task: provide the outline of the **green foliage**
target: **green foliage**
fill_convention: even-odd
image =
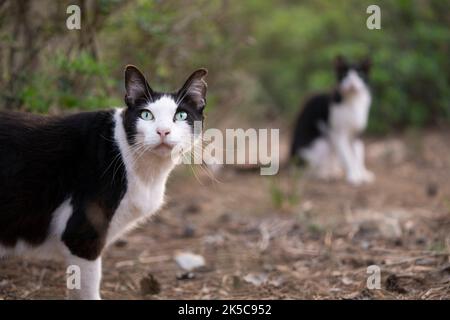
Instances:
[[[376,1],[381,8],[382,30],[370,30],[366,28],[366,7],[375,1],[320,1],[306,1],[302,4],[292,1],[285,1],[285,5],[277,6],[268,11],[271,1],[263,1],[253,2],[260,17],[255,21],[254,32],[257,47],[250,49],[249,55],[259,54],[259,59],[253,59],[252,70],[263,83],[268,99],[267,104],[289,116],[297,113],[301,101],[310,93],[331,88],[335,82],[332,66],[333,59],[338,53],[356,59],[369,55],[373,61],[371,79],[374,95],[374,99],[369,128],[372,132],[383,132],[404,125],[419,127],[435,122],[440,119],[450,120],[449,55],[450,34],[448,14],[450,7],[446,1]]]
[[[300,203],[300,196],[298,193],[298,187],[295,182],[299,181],[302,174],[301,170],[297,168],[291,168],[291,173],[295,179],[290,180],[289,184],[284,186],[282,185],[280,180],[276,177],[268,177],[269,185],[269,192],[273,206],[278,209],[283,209],[292,208],[296,206]]]
[[[312,93],[329,89],[334,85],[333,60],[338,53],[356,60],[369,54],[373,61],[371,79],[374,98],[369,125],[370,132],[381,133],[404,126],[418,127],[450,120],[450,66],[449,53],[450,37],[449,2],[437,0],[404,0],[400,1],[346,0],[331,1],[327,0],[282,1],[262,0],[236,1],[209,0],[187,1],[162,1],[136,0],[127,2],[103,0],[95,3],[100,14],[96,18],[92,7],[81,31],[61,32],[61,18],[54,20],[49,14],[45,30],[53,30],[55,39],[40,53],[36,68],[15,78],[18,98],[24,108],[41,112],[53,109],[93,109],[122,104],[123,90],[123,69],[126,64],[134,64],[142,68],[150,80],[150,84],[158,90],[176,89],[194,68],[208,67],[209,103],[208,112],[216,119],[235,115],[248,121],[263,121],[274,116],[286,123],[291,123],[303,100]],[[372,3],[381,6],[381,30],[368,30],[366,26],[366,7]],[[7,36],[12,33],[0,30],[0,39],[9,44],[14,41]],[[0,72],[5,80],[9,78],[7,72]],[[96,30],[88,29],[88,25],[96,26]],[[90,36],[97,41],[88,42]]]
[[[53,59],[46,65],[42,71],[31,75],[19,95],[26,109],[36,112],[45,113],[53,108],[60,109],[69,109],[86,110],[104,108],[120,104],[116,96],[108,93],[107,72],[106,66],[96,60],[88,53],[84,51],[73,57],[69,57],[60,52],[56,52]]]

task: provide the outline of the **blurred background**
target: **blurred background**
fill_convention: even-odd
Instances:
[[[58,0],[0,0],[0,109],[55,114],[122,106],[124,93],[123,74],[125,65],[134,64],[144,71],[155,90],[176,90],[196,67],[208,67],[208,99],[206,127],[230,128],[267,127],[280,128],[282,158],[290,143],[293,121],[306,97],[316,92],[331,89],[335,83],[333,60],[340,53],[353,61],[369,55],[373,62],[371,81],[373,96],[368,132],[365,138],[368,168],[376,173],[376,183],[355,188],[342,181],[316,181],[297,169],[283,169],[277,176],[263,176],[237,168],[226,168],[216,174],[202,167],[179,166],[169,180],[166,205],[154,219],[115,244],[105,254],[102,293],[103,298],[138,299],[268,299],[435,299],[450,298],[450,19],[450,2],[446,0],[301,0],[235,0],[158,1],[144,0]],[[0,299],[61,298],[64,294],[65,275],[63,266],[41,261],[1,260],[0,265]],[[366,8],[373,3],[381,7],[381,30],[368,30]],[[67,30],[68,4],[78,4],[81,10],[81,30]],[[380,266],[382,280],[380,290],[369,290],[366,285],[367,269],[371,265]],[[205,264],[196,270],[185,270],[178,261],[193,254]]]
[[[450,5],[449,1],[433,0],[364,1],[354,0],[339,1],[317,0],[289,1],[252,0],[248,1],[210,0],[186,1],[112,0],[56,1],[0,0],[0,108],[56,113],[66,109],[98,109],[123,104],[123,72],[125,64],[134,64],[143,69],[155,88],[175,90],[194,68],[202,66],[209,69],[209,102],[208,111],[213,122],[229,116],[254,122],[270,119],[290,120],[298,111],[302,100],[310,93],[330,88],[335,82],[332,66],[333,58],[339,53],[354,59],[370,55],[374,66],[371,78],[374,94],[369,130],[373,133],[386,133],[400,127],[420,127],[447,123],[450,119],[450,58]],[[68,16],[65,9],[71,3],[78,3],[82,13],[81,30],[68,30],[65,23]],[[366,9],[372,3],[381,7],[381,30],[368,30],[366,26]]]

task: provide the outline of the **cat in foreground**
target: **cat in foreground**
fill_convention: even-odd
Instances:
[[[315,175],[323,179],[334,179],[339,177],[344,170],[347,181],[354,185],[372,182],[375,177],[373,173],[366,169],[364,158],[364,144],[358,136],[363,132],[367,125],[368,118],[371,101],[371,93],[367,82],[371,63],[369,59],[365,59],[356,64],[350,64],[340,55],[335,62],[336,73],[338,82],[336,88],[329,93],[319,94],[311,97],[305,104],[298,118],[293,137],[291,149],[291,158],[298,158],[308,164]]]
[[[176,93],[160,93],[151,88],[141,72],[135,66],[127,66],[125,71],[126,107],[113,110],[81,113],[62,117],[49,117],[18,113],[0,113],[0,257],[12,255],[25,256],[29,255],[47,258],[62,257],[68,266],[74,265],[80,268],[80,288],[68,290],[68,297],[74,299],[100,299],[101,265],[101,255],[103,250],[120,236],[157,211],[163,204],[166,181],[178,158],[192,147],[192,141],[198,141],[200,133],[194,131],[194,121],[203,124],[203,111],[206,104],[206,69],[200,69],[194,72]]]

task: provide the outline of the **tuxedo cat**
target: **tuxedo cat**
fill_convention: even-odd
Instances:
[[[0,256],[17,255],[24,256],[29,254],[40,257],[61,256],[68,265],[79,266],[81,273],[80,289],[69,290],[69,297],[77,299],[100,299],[101,255],[105,247],[139,222],[157,211],[163,203],[166,181],[178,158],[192,147],[192,141],[199,140],[200,132],[194,132],[194,122],[199,121],[202,126],[207,87],[204,79],[207,74],[206,69],[199,69],[190,76],[179,91],[172,93],[161,93],[153,90],[139,70],[133,66],[127,66],[125,73],[126,107],[113,110],[82,113],[61,117],[52,117],[15,113],[0,113]]]
[[[338,83],[335,89],[330,93],[317,94],[308,100],[298,118],[294,133],[291,151],[291,157],[298,157],[307,163],[318,177],[326,179],[335,178],[341,174],[343,168],[348,182],[355,185],[374,181],[374,175],[366,169],[364,162],[364,146],[358,136],[366,128],[371,100],[371,94],[367,82],[370,66],[370,60],[366,59],[357,64],[350,64],[341,56],[336,58],[335,65]]]

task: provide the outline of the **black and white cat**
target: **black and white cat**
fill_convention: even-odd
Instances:
[[[326,179],[338,177],[342,172],[343,167],[348,182],[355,185],[372,182],[375,178],[373,173],[366,169],[364,161],[364,143],[357,137],[366,129],[371,101],[371,95],[367,81],[370,68],[370,60],[366,59],[355,65],[350,64],[342,57],[337,57],[335,63],[338,85],[332,92],[316,95],[308,100],[298,118],[294,133],[291,151],[291,157],[298,157],[308,163],[312,170],[318,177]]]
[[[69,291],[69,297],[77,299],[100,299],[101,255],[105,247],[139,222],[157,211],[163,203],[166,181],[178,157],[192,147],[192,141],[198,140],[200,134],[194,131],[194,122],[203,120],[203,112],[206,102],[207,85],[204,79],[207,74],[205,69],[196,70],[187,80],[181,89],[174,93],[160,93],[152,90],[140,71],[135,66],[127,66],[125,73],[126,108],[104,111],[82,113],[61,117],[46,117],[28,114],[12,113],[0,113],[0,256],[17,255],[31,255],[45,258],[59,256],[66,260],[67,265],[77,265],[81,271],[81,288]]]

